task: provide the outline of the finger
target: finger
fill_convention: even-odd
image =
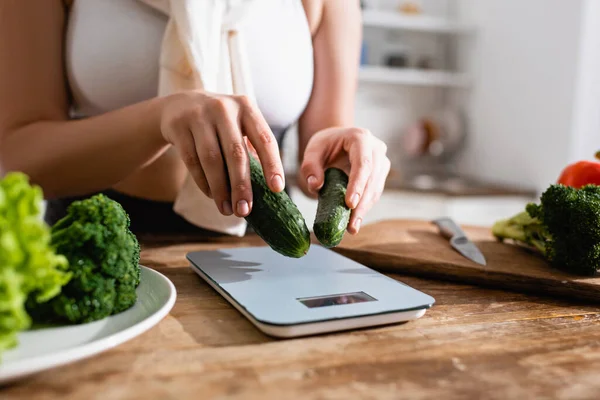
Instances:
[[[167,132],[168,136],[172,139],[173,144],[193,179],[201,191],[210,198],[212,198],[212,194],[196,150],[196,145],[193,136],[187,127],[180,125],[178,126],[172,126],[168,128],[169,132]]]
[[[196,150],[198,154],[211,192],[214,200],[221,214],[229,216],[233,214],[228,184],[223,157],[220,146],[214,127],[207,121],[202,123],[198,122],[193,128],[195,143],[196,141]]]
[[[304,153],[303,160],[300,170],[301,171],[302,179],[306,182],[309,193],[316,195],[323,186],[324,182],[325,153],[324,149],[311,147],[307,147]]]
[[[255,159],[259,160],[259,157],[257,152],[256,151],[256,150],[249,140],[247,136],[243,136],[244,142],[248,151]]]
[[[252,205],[252,190],[250,176],[249,158],[240,128],[237,122],[237,118],[230,112],[228,114],[222,115],[217,122],[217,127],[219,140],[226,162],[226,166],[228,173],[231,191],[231,198],[234,214],[239,217],[245,217],[250,213]]]
[[[366,214],[371,208],[374,203],[374,191],[371,182],[368,182],[366,186],[361,199],[357,206],[352,210],[350,218],[348,225],[347,231],[353,235],[358,233],[360,229],[363,219]]]
[[[314,200],[318,199],[318,192],[312,191],[308,189],[308,186],[306,181],[303,177],[301,173],[296,174],[296,184],[299,189],[300,187],[300,189],[305,196]]]
[[[246,97],[241,97],[240,101],[242,108],[242,124],[245,134],[256,151],[259,157],[264,173],[266,181],[270,189],[275,192],[280,192],[285,188],[284,172],[278,145],[276,139],[267,123],[257,107],[250,102]]]
[[[373,169],[373,149],[369,131],[357,130],[345,138],[344,147],[348,154],[351,166],[347,192],[346,195],[346,204],[352,209],[356,208],[364,195],[365,190]]]
[[[379,200],[383,192],[390,168],[390,162],[388,158],[384,156],[384,158],[377,162],[375,170],[369,182],[367,183],[363,197],[357,207],[352,212],[348,226],[348,231],[352,234],[356,234],[359,232],[362,221],[367,213]]]
[[[200,168],[194,173],[190,173],[197,185],[200,189],[208,198],[213,199],[209,184],[203,169],[201,166],[201,163],[197,154],[197,150],[196,151],[196,157],[198,160],[199,165],[200,163]],[[192,148],[197,149],[195,144]]]

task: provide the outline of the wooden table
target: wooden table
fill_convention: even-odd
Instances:
[[[141,336],[96,357],[43,373],[1,390],[1,399],[185,399],[229,398],[234,399],[393,399],[456,398],[499,399],[560,398],[571,399],[600,398],[600,307],[403,276],[393,277],[435,297],[438,302],[422,319],[402,325],[292,340],[275,340],[263,335],[189,269],[185,256],[187,251],[261,244],[257,238],[249,237],[242,240],[214,240],[210,243],[182,244],[153,243],[145,246],[142,256],[143,264],[156,269],[170,278],[178,289],[178,299],[171,313],[160,324]]]

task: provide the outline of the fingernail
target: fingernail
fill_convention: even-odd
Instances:
[[[355,220],[354,224],[354,228],[357,234],[360,229],[361,224],[362,220],[363,219],[359,218]]]
[[[355,208],[358,204],[360,199],[360,195],[357,193],[355,193],[351,198],[351,204],[352,208]],[[358,219],[357,221],[359,221]]]
[[[233,214],[232,206],[231,205],[230,201],[224,201],[222,204],[223,211],[225,215],[229,215]]]
[[[275,189],[281,191],[279,190],[283,190],[284,186],[283,180],[281,176],[279,175],[275,175],[272,179],[272,183]]]
[[[310,187],[311,186],[315,186],[317,183],[317,178],[313,175],[312,175],[308,177],[307,181]]]
[[[246,216],[249,212],[249,206],[247,201],[245,200],[240,200],[237,204],[237,210],[239,215]]]

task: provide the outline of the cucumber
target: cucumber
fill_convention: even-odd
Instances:
[[[245,219],[254,230],[273,250],[287,257],[300,258],[308,252],[310,245],[310,233],[301,213],[285,191],[277,193],[271,191],[266,182],[261,164],[249,153],[250,163],[251,180],[253,195],[253,204],[251,213]]]
[[[325,171],[324,184],[319,193],[317,211],[313,227],[314,234],[319,241],[324,247],[329,248],[337,246],[341,241],[347,228],[349,221],[351,212],[350,208],[346,205],[345,199],[348,182],[348,177],[344,171],[336,168],[330,168]]]

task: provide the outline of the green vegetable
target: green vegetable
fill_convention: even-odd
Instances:
[[[101,319],[128,309],[137,301],[136,289],[140,281],[140,269],[139,265],[140,249],[137,239],[129,229],[130,219],[120,204],[101,194],[87,199],[73,202],[69,207],[67,215],[52,227],[52,242],[58,253],[62,254],[68,259],[73,277],[58,296],[42,306],[31,307],[30,311],[35,318],[45,322],[85,323]]]
[[[587,185],[579,189],[557,184],[551,186],[542,194],[540,204],[531,203],[527,205],[526,210],[508,219],[497,221],[492,228],[492,233],[500,240],[511,239],[517,243],[534,249],[546,258],[552,265],[570,272],[583,275],[593,275],[600,269],[600,186],[592,185]]]
[[[329,248],[337,246],[341,241],[348,226],[351,210],[346,204],[345,200],[348,182],[348,176],[342,170],[335,168],[328,168],[325,173],[325,179],[324,184],[319,193],[319,197],[316,216],[313,228],[316,237],[323,246]]]
[[[275,193],[268,188],[260,162],[250,155],[251,180],[253,193],[253,202],[252,211],[245,219],[254,230],[272,249],[285,256],[296,258],[300,258],[308,252],[310,245],[310,234],[303,217],[297,207],[289,197],[285,191]]]
[[[25,306],[27,299],[33,304],[46,302],[58,294],[62,286],[69,281],[71,274],[67,272],[67,259],[55,253],[50,243],[50,229],[44,222],[41,215],[41,206],[43,198],[42,190],[37,186],[31,186],[26,175],[16,172],[10,172],[0,182],[0,353],[17,345],[17,332],[31,328],[31,319],[26,310]]]

